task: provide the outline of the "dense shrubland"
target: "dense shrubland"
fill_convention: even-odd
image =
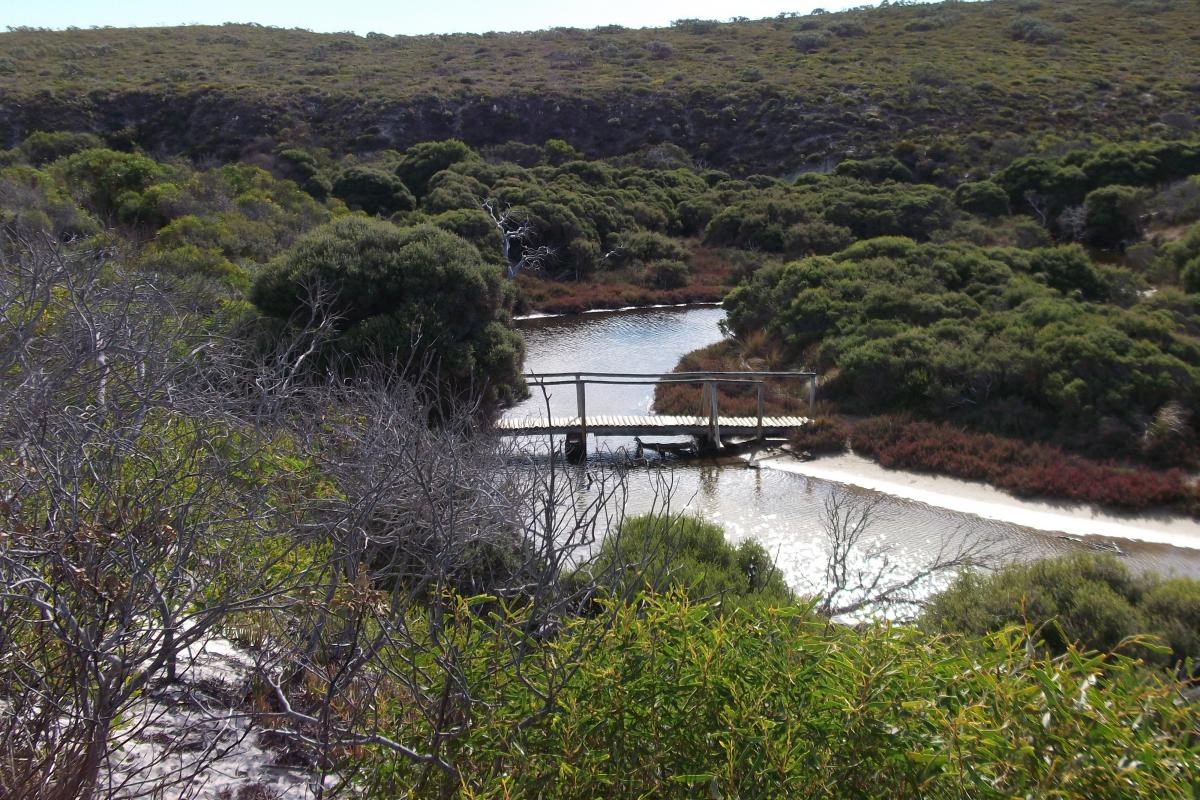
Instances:
[[[1197,396],[1200,356],[1190,335],[1154,306],[1140,301],[1138,281],[1129,274],[1096,266],[1078,246],[1018,250],[958,244],[918,244],[907,238],[862,241],[832,256],[810,258],[760,272],[728,297],[729,325],[736,333],[761,329],[799,358],[831,374],[825,385],[826,395],[865,411],[908,409],[939,418],[954,418],[1017,435],[1049,432],[1081,445],[1091,443],[1111,452],[1137,452],[1145,425],[1171,402],[1191,408]]]
[[[946,472],[1012,489],[1139,509],[1196,500],[1182,469],[1195,467],[1200,356],[1200,161],[1186,52],[1191,11],[1180,2],[1045,4],[1026,1],[912,6],[728,24],[683,19],[667,31],[577,31],[408,39],[224,28],[0,34],[0,88],[9,147],[0,158],[0,795],[31,798],[147,796],[165,787],[126,756],[147,738],[184,784],[213,752],[148,732],[146,704],[184,708],[188,730],[240,713],[335,794],[430,797],[839,796],[874,797],[1188,797],[1200,783],[1196,718],[1178,665],[1198,656],[1196,583],[1131,575],[1113,561],[1069,560],[966,575],[910,624],[832,622],[876,605],[902,615],[915,587],[892,563],[854,560],[872,512],[836,497],[826,506],[826,582],[811,599],[795,595],[759,544],[728,545],[719,527],[670,514],[669,478],[662,477],[659,514],[623,519],[624,475],[596,464],[584,474],[492,439],[477,414],[520,395],[521,345],[510,324],[513,312],[720,298],[729,287],[730,339],[684,360],[692,369],[820,367],[824,417],[793,444],[816,454],[851,446],[889,465]],[[186,113],[86,131],[14,131],[46,111],[87,111],[81,90],[152,85],[156,102],[219,107],[220,126]],[[242,685],[221,688],[191,676],[198,646],[215,637],[234,640],[252,663]],[[316,111],[277,129],[256,119],[266,92],[307,97]],[[976,563],[960,551],[925,566],[924,578]],[[767,410],[796,408],[804,393],[773,386]],[[391,107],[438,93],[402,124]],[[13,105],[12,91],[59,91]],[[837,411],[886,414],[850,424]],[[724,406],[749,414],[749,394]]]
[[[186,283],[123,261],[121,251],[14,235],[0,248],[0,522],[0,791],[26,798],[145,796],[194,779],[217,754],[196,739],[235,713],[335,796],[690,796],[707,793],[954,797],[1035,794],[1068,784],[1100,797],[1179,796],[1198,780],[1194,715],[1173,675],[1130,656],[1159,651],[1142,639],[1101,654],[1049,640],[1050,654],[1035,646],[1048,628],[1001,627],[1015,612],[1000,602],[970,636],[940,636],[892,623],[839,626],[829,616],[866,602],[845,594],[865,579],[889,603],[912,585],[887,571],[861,575],[849,560],[868,513],[831,501],[828,586],[812,601],[795,598],[760,545],[730,545],[714,525],[663,515],[621,520],[622,474],[594,464],[586,475],[501,444],[478,427],[469,400],[441,395],[436,373],[398,373],[384,361],[358,362],[355,377],[305,367],[311,355],[340,336],[339,317],[311,298],[305,324],[264,340],[233,337]],[[1180,654],[1191,651],[1191,583],[1146,583],[1138,618]],[[193,673],[199,647],[215,637],[236,640],[250,663],[239,685],[224,687]],[[348,227],[386,225],[350,218],[299,239],[294,254],[337,244]],[[452,234],[379,228],[380,237],[464,249]],[[153,745],[154,760],[178,765],[166,776],[129,757],[130,748]],[[1066,635],[1106,648],[1085,618]],[[169,707],[180,736],[146,727]],[[670,505],[669,478],[663,477],[662,511]]]
[[[95,136],[36,132],[10,152],[0,170],[0,212],[14,229],[72,239],[106,236],[145,271],[188,284],[190,302],[207,317],[257,328],[256,336],[279,335],[313,292],[337,295],[338,337],[314,363],[378,356],[437,359],[450,385],[487,384],[494,403],[520,395],[520,351],[508,319],[525,308],[560,310],[719,298],[733,281],[741,284],[728,298],[730,329],[747,348],[696,362],[818,367],[825,375],[822,395],[851,412],[904,412],[1011,437],[1040,437],[1085,456],[1187,467],[1195,461],[1198,319],[1191,292],[1200,285],[1200,216],[1193,187],[1200,150],[1193,140],[1079,145],[1015,157],[986,179],[937,186],[908,148],[897,145],[893,156],[845,162],[830,174],[806,174],[790,182],[762,175],[739,178],[693,165],[687,155],[666,146],[610,161],[585,160],[565,142],[477,151],[453,139],[363,158],[281,147],[269,170],[240,163],[204,169],[97,146]],[[1056,493],[1074,482],[1031,475],[1032,461],[1019,476],[995,463],[991,480],[1026,492]],[[1142,507],[1154,496],[1182,493],[1145,486],[1121,504]],[[447,286],[478,288],[464,307],[456,296],[449,311]],[[892,461],[946,470],[933,455]],[[1112,491],[1096,489],[1096,498],[1124,493],[1116,471]],[[1154,486],[1178,485],[1178,477],[1155,477]]]
[[[873,177],[906,175],[887,159],[896,158],[915,178],[953,183],[1007,163],[1015,149],[1059,149],[1081,138],[1171,135],[1195,131],[1197,84],[1188,53],[1195,49],[1191,1],[1061,0],[1032,7],[1024,0],[996,0],[985,3],[892,3],[882,8],[726,22],[688,19],[666,29],[597,28],[412,37],[286,30],[240,25],[125,30],[11,31],[0,36],[0,89],[5,101],[0,146],[11,146],[37,128],[71,127],[155,152],[207,158],[270,158],[275,145],[290,142],[364,154],[457,136],[476,148],[507,143],[514,162],[524,147],[560,137],[568,142],[555,157],[620,155],[648,144],[671,143],[708,163],[740,174],[794,170],[853,157]]]

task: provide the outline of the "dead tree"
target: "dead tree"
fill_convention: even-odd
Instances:
[[[502,251],[507,265],[506,272],[508,278],[512,279],[524,271],[538,271],[555,256],[555,249],[549,246],[536,244],[537,232],[536,227],[530,219],[520,217],[494,199],[485,199],[480,202],[481,209],[489,216],[499,233],[502,241]]]
[[[887,496],[837,487],[826,497],[821,517],[826,557],[823,582],[817,589],[820,599],[816,607],[819,612],[830,617],[849,616],[868,611],[875,613],[883,612],[902,617],[920,606],[922,596],[941,581],[950,579],[964,569],[995,563],[1006,556],[1006,548],[995,537],[967,538],[954,530],[942,536],[935,551],[916,565],[903,566],[894,560],[894,548],[870,534],[872,526],[882,520]]]
[[[352,762],[344,757],[355,748],[372,747],[415,764],[420,785],[441,781],[452,787],[462,779],[454,754],[454,742],[468,733],[499,681],[516,681],[531,697],[530,712],[513,733],[537,722],[554,708],[558,695],[607,626],[609,617],[595,612],[592,597],[620,584],[621,565],[599,574],[586,569],[600,539],[622,521],[626,483],[622,467],[576,469],[555,450],[529,450],[488,435],[469,413],[445,414],[444,404],[417,390],[413,382],[360,375],[354,383],[314,387],[297,409],[294,432],[336,491],[305,513],[306,533],[330,542],[333,568],[323,575],[320,594],[289,628],[277,628],[262,650],[261,675],[276,703],[268,722],[313,767],[313,790],[321,796],[353,782]],[[552,654],[542,645],[573,619],[572,652]],[[402,703],[409,723],[399,727],[385,710]],[[428,425],[432,401],[441,409],[438,425]],[[585,580],[563,580],[576,570]],[[336,420],[320,410],[338,408]]]
[[[108,251],[73,252],[47,237],[9,237],[0,243],[0,303],[4,308],[0,333],[0,796],[30,798],[136,797],[188,783],[214,753],[208,748],[192,754],[167,776],[130,760],[130,753],[153,720],[147,701],[186,670],[187,663],[207,641],[244,616],[269,614],[293,603],[296,588],[307,583],[311,565],[293,558],[300,542],[277,526],[275,506],[281,487],[299,479],[284,462],[272,462],[270,442],[238,416],[227,394],[214,391],[208,370],[221,357],[163,292],[111,261]],[[269,465],[272,477],[255,477]]]

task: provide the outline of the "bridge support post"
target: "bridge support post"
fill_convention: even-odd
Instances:
[[[579,429],[578,433],[567,433],[565,451],[568,462],[577,464],[586,462],[587,454],[587,431],[585,383],[581,374],[575,374],[575,381]]]
[[[581,432],[571,432],[566,434],[565,453],[568,462],[574,464],[580,464],[586,462],[587,454],[587,441],[586,434]]]
[[[704,451],[714,451],[721,448],[719,420],[717,382],[708,379],[702,384],[701,407],[701,412],[707,417],[705,434],[699,437],[700,449]]]
[[[814,374],[809,378],[808,385],[808,394],[809,410],[810,414],[814,412],[817,386],[816,383],[816,375]]]

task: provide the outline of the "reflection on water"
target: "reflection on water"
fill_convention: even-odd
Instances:
[[[685,309],[668,308],[528,320],[519,323],[527,346],[526,371],[534,373],[570,372],[574,371],[660,373],[672,371],[683,354],[721,340],[718,324],[725,312],[717,306]],[[644,414],[650,411],[653,398],[653,386],[602,386],[588,387],[587,414]],[[574,416],[576,409],[575,389],[571,386],[548,387],[551,413],[556,416]],[[509,412],[511,416],[545,415],[545,398],[535,388],[533,396]]]
[[[988,541],[1023,559],[1079,550],[1083,545],[1046,533],[800,475],[767,469],[752,469],[739,462],[672,465],[672,507],[686,509],[722,525],[732,541],[755,537],[775,556],[795,589],[811,592],[821,581],[825,548],[821,519],[827,496],[839,489],[867,498],[882,498],[867,546],[887,546],[890,562],[904,569],[926,561],[941,548],[962,541]],[[673,368],[682,354],[720,340],[723,309],[709,308],[663,309],[528,320],[521,323],[527,346],[526,371],[540,373],[582,370],[617,372],[665,372]],[[1200,551],[1129,541],[1119,542],[1132,567],[1200,577]],[[587,401],[589,414],[643,414],[649,412],[653,387],[592,386]],[[649,509],[660,493],[648,470],[630,471],[628,511],[634,513]],[[551,389],[550,406],[554,415],[573,415],[576,406],[573,386]],[[619,458],[627,442],[619,438],[592,439],[593,458]],[[509,412],[513,416],[545,414],[545,400],[538,395]]]

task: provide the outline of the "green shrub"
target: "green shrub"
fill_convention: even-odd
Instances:
[[[1140,217],[1148,192],[1135,187],[1116,185],[1110,185],[1092,191],[1086,196],[1084,204],[1084,236],[1087,241],[1101,247],[1114,247],[1140,239]]]
[[[690,270],[686,263],[677,260],[659,259],[646,265],[643,277],[644,282],[649,286],[662,289],[675,289],[684,287],[690,282],[691,276]]]
[[[28,162],[36,166],[48,163],[83,150],[104,148],[102,140],[94,134],[78,132],[56,131],[52,132],[36,131],[28,136],[19,146],[19,150]]]
[[[625,520],[616,532],[606,537],[591,571],[603,574],[619,564],[632,566],[621,577],[621,582],[613,591],[624,598],[643,591],[662,592],[677,590],[694,600],[717,599],[730,606],[750,604],[787,604],[793,599],[781,573],[761,544],[748,539],[735,546],[729,543],[722,528],[694,517],[639,516]]]
[[[829,37],[826,33],[817,31],[806,31],[792,36],[792,47],[803,53],[812,53],[826,46],[829,41]]]
[[[259,274],[249,298],[265,314],[285,320],[303,309],[308,290],[319,286],[330,292],[340,317],[342,334],[337,346],[356,363],[377,359],[406,361],[428,355],[434,358],[439,377],[454,391],[474,387],[495,401],[505,402],[524,393],[520,370],[523,353],[521,338],[509,325],[515,291],[496,266],[485,264],[474,246],[457,235],[431,225],[403,229],[383,221],[349,217],[321,227],[303,237]]]
[[[960,208],[966,211],[988,217],[996,217],[1003,216],[1009,213],[1009,201],[1007,192],[1000,186],[992,181],[985,180],[965,183],[958,186],[955,191],[955,201]]]
[[[1134,648],[1137,655],[1156,663],[1171,665],[1186,659],[1200,659],[1200,581],[1135,575],[1113,556],[1087,554],[1061,557],[1008,566],[990,574],[967,573],[949,588],[932,599],[921,622],[931,630],[979,635],[1011,625],[1028,623],[1039,629],[1046,646],[1054,653],[1064,653],[1071,644],[1106,653],[1115,649],[1128,637],[1143,635],[1159,637],[1170,648],[1168,652],[1142,647]]]
[[[409,211],[415,208],[416,202],[412,193],[401,179],[380,169],[364,166],[354,166],[343,171],[332,185],[332,195],[346,202],[351,209],[360,209],[371,215],[389,215],[396,212]]]
[[[1059,42],[1065,37],[1062,30],[1048,23],[1029,17],[1019,17],[1009,25],[1008,32],[1011,39],[1039,44],[1049,44]]]
[[[819,220],[797,223],[788,227],[784,235],[784,251],[793,255],[828,255],[839,251],[853,242],[853,234],[849,228]]]
[[[60,172],[74,193],[99,214],[108,216],[115,215],[122,205],[132,201],[129,193],[138,194],[166,175],[166,170],[154,161],[146,156],[95,148],[90,148],[75,153],[56,162],[53,169]]]
[[[914,179],[911,170],[897,159],[889,156],[863,160],[846,160],[839,163],[834,170],[834,174],[871,182],[878,182],[889,180],[904,182],[910,182]]]
[[[478,654],[470,685],[481,687],[476,712],[446,753],[460,771],[455,778],[421,781],[422,764],[366,755],[367,783],[375,797],[427,796],[484,799],[522,797],[591,798],[857,798],[864,800],[1043,797],[1144,798],[1188,797],[1200,775],[1200,747],[1194,735],[1194,709],[1179,700],[1178,687],[1149,674],[1133,659],[1068,652],[1054,660],[1026,650],[1024,629],[1011,629],[984,639],[959,640],[886,624],[841,627],[800,608],[721,611],[675,597],[648,597],[638,605],[608,607],[612,624],[598,636],[592,621],[569,621],[542,658],[522,660],[520,669],[484,671],[507,646],[507,630],[458,645]],[[382,711],[394,722],[393,740],[421,742],[421,720],[401,698]],[[549,681],[569,667],[578,670],[543,716],[543,697]]]
[[[417,143],[408,149],[396,167],[396,174],[417,198],[421,198],[425,195],[430,179],[439,172],[461,162],[477,159],[477,154],[462,141],[455,139],[442,141]]]
[[[659,260],[668,260],[681,261],[686,258],[686,250],[677,242],[661,234],[649,231],[635,231],[621,236],[619,240],[619,252],[621,260],[630,263],[649,262]]]

